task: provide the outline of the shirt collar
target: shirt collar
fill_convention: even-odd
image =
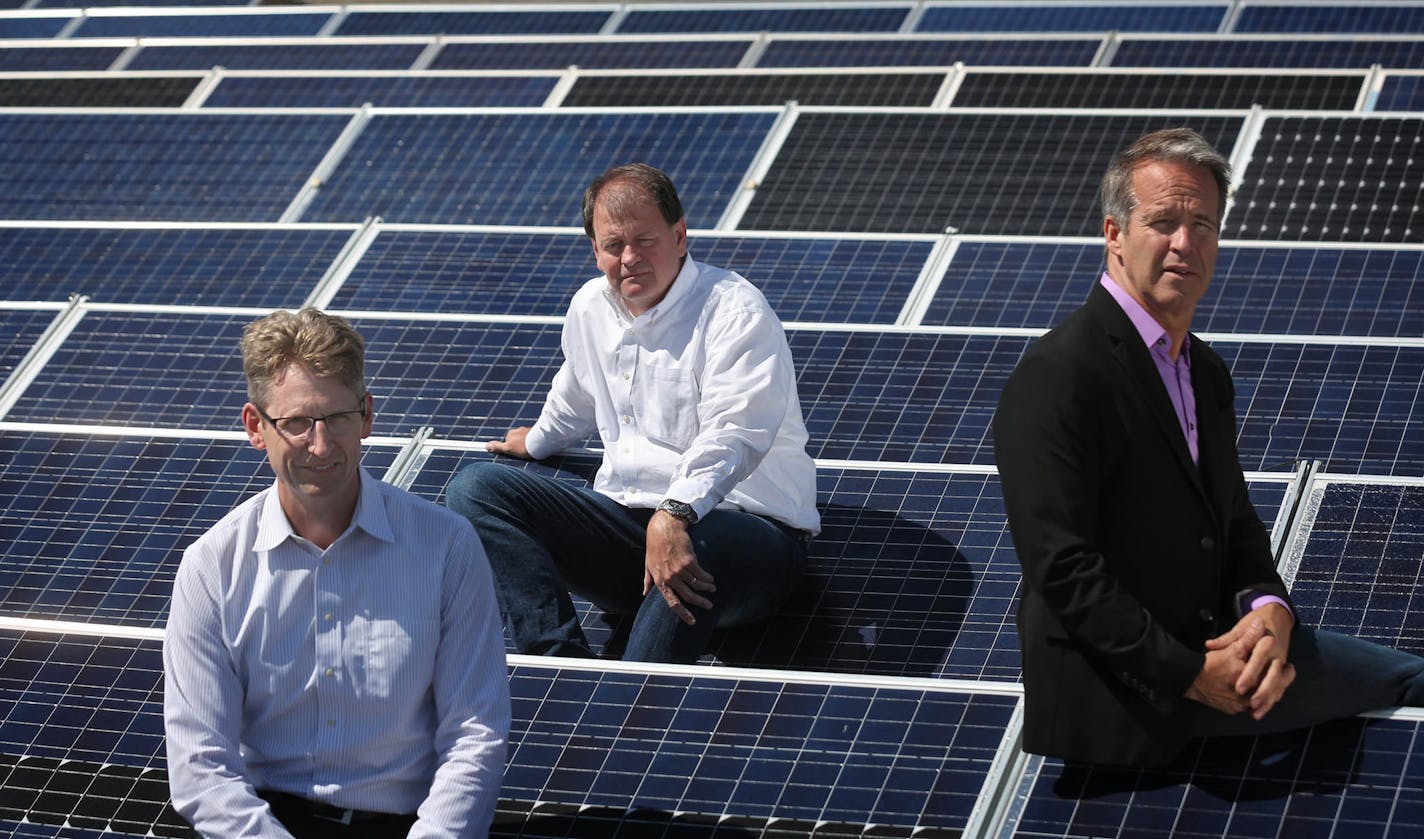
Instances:
[[[1149,350],[1156,349],[1159,345],[1165,352],[1169,338],[1166,329],[1161,326],[1141,304],[1105,272],[1101,276],[1100,283],[1119,305],[1127,315]],[[1183,338],[1180,358],[1187,358],[1190,347],[1190,335]]]
[[[369,475],[364,468],[358,468],[361,488],[353,520],[346,533],[358,528],[375,538],[387,542],[394,542],[394,533],[376,480]],[[255,551],[270,551],[296,535],[281,507],[276,481],[264,499],[253,547]]]

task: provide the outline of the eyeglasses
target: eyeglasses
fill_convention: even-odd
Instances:
[[[308,439],[318,422],[325,423],[328,434],[340,436],[356,431],[366,416],[366,407],[364,403],[357,409],[338,412],[319,417],[305,416],[269,417],[261,407],[253,406],[262,418],[286,437],[301,440]]]

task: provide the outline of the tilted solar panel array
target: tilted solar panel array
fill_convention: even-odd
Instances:
[[[1424,4],[1413,2],[1014,3],[900,2],[675,5],[107,8],[38,1],[0,20],[0,364],[0,830],[17,836],[188,835],[165,800],[159,643],[181,548],[269,477],[235,425],[243,387],[235,349],[242,324],[273,308],[314,305],[349,314],[366,337],[377,416],[364,467],[436,501],[460,466],[488,457],[480,442],[534,419],[558,360],[559,318],[574,287],[595,272],[578,216],[581,187],[607,165],[644,158],[674,175],[688,211],[694,256],[752,278],[788,325],[825,522],[801,596],[768,623],[718,635],[707,669],[511,660],[516,725],[496,833],[503,836],[1410,835],[1424,829],[1422,715],[1347,720],[1300,734],[1202,744],[1164,772],[1126,774],[1021,757],[1016,745],[1019,662],[1013,608],[1019,582],[990,451],[989,424],[1001,384],[1032,339],[1071,311],[1102,267],[1094,184],[1112,151],[1152,127],[1191,124],[1231,155],[1238,173],[1216,277],[1195,325],[1234,368],[1242,459],[1305,620],[1424,653],[1424,393],[1424,232],[1420,215]],[[586,485],[598,456],[586,447],[532,468]],[[617,649],[620,621],[578,603],[590,640]]]

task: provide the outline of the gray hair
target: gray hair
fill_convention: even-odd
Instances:
[[[1117,154],[1110,163],[1100,185],[1100,200],[1104,220],[1111,217],[1124,226],[1138,201],[1132,187],[1132,175],[1139,166],[1153,162],[1172,162],[1206,170],[1213,176],[1218,188],[1217,217],[1219,222],[1224,215],[1231,176],[1230,164],[1202,135],[1191,129],[1183,127],[1159,130],[1145,135]]]

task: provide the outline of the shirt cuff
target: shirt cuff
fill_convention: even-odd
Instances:
[[[558,451],[549,444],[545,433],[535,424],[525,437],[525,446],[529,457],[535,460],[542,460]]]
[[[1289,605],[1282,597],[1257,590],[1249,589],[1242,592],[1238,597],[1238,608],[1240,612],[1239,617],[1243,617],[1253,611],[1271,603],[1280,604],[1292,617],[1293,621],[1298,620]]]

